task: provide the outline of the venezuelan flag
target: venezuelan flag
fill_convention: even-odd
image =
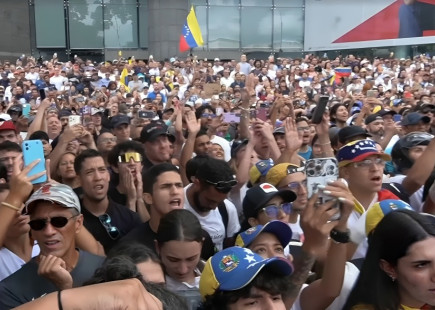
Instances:
[[[182,29],[182,33],[180,37],[179,48],[180,51],[183,52],[195,47],[202,46],[203,44],[203,40],[200,28],[196,17],[195,12],[192,5],[190,12],[187,17],[186,23],[184,25]]]
[[[341,84],[342,80],[340,79],[351,76],[350,75],[352,70],[351,67],[338,67],[334,69],[335,73],[334,77],[331,80],[331,85],[334,84]]]
[[[120,84],[124,85],[125,88],[127,92],[131,92],[130,91],[127,85],[128,83],[128,82],[126,83],[128,75],[128,71],[127,68],[124,68],[121,73],[120,78]]]

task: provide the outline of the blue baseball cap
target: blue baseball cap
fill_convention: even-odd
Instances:
[[[237,237],[235,242],[236,246],[244,247],[248,247],[261,233],[266,232],[270,233],[276,236],[279,241],[284,248],[288,245],[291,240],[292,235],[292,231],[288,224],[284,223],[285,222],[275,220],[269,222],[264,225],[259,225],[252,227],[247,230],[240,233]]]
[[[417,112],[411,112],[404,116],[401,122],[401,125],[404,126],[412,125],[416,125],[421,121],[423,121],[425,123],[430,123],[431,119],[427,116],[423,114],[421,114]]]
[[[373,140],[365,139],[363,140],[359,140],[353,141],[340,148],[337,154],[337,158],[339,163],[339,167],[343,167],[351,163],[363,161],[365,159],[369,156],[374,155],[378,155],[386,161],[391,161],[391,156],[385,153],[381,152],[377,149],[376,144]]]
[[[283,258],[276,257],[265,259],[248,249],[235,246],[223,250],[217,253],[208,260],[201,275],[199,286],[200,292],[203,298],[209,295],[213,295],[217,290],[224,291],[233,291],[238,290],[248,285],[258,274],[262,269],[266,267],[273,273],[279,276],[286,276],[291,275],[293,271],[293,267],[289,261]]]

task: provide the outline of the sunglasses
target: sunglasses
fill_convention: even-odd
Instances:
[[[284,203],[280,205],[269,205],[259,210],[260,212],[264,212],[268,218],[273,219],[277,219],[281,211],[283,211],[286,215],[290,214],[292,205],[291,203]]]
[[[98,217],[100,222],[104,227],[106,230],[106,231],[111,239],[114,240],[118,239],[120,236],[120,232],[117,227],[111,225],[111,218],[108,214],[104,214]]]
[[[224,193],[228,193],[233,187],[237,185],[237,181],[235,180],[224,181],[214,182],[207,180],[204,181],[209,184],[214,186],[216,190],[217,190]]]
[[[118,156],[118,162],[123,163],[129,163],[131,159],[136,162],[141,162],[142,160],[142,155],[136,152],[128,152],[124,154]]]
[[[212,113],[204,113],[200,116],[204,118],[210,118],[208,117],[212,118],[215,118],[216,116],[216,114]]]
[[[302,188],[307,188],[307,180],[305,180],[301,182],[291,182],[288,184],[288,188],[292,191],[296,193],[297,192]]]
[[[29,224],[32,230],[39,231],[45,228],[45,227],[49,222],[53,227],[57,228],[61,228],[67,225],[68,221],[73,218],[77,216],[78,215],[76,215],[69,217],[69,218],[61,216],[49,218],[47,219],[36,219],[29,222]]]

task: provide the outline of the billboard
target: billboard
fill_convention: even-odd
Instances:
[[[305,51],[334,50],[354,48],[426,44],[435,43],[435,0],[328,0],[306,0],[305,13],[305,30],[304,47]]]

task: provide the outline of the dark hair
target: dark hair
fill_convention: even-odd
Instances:
[[[20,145],[14,142],[12,142],[8,140],[5,141],[1,143],[0,144],[0,151],[9,151],[22,152],[22,149]]]
[[[188,178],[189,182],[193,182],[192,177],[195,176],[198,169],[201,164],[210,159],[211,158],[207,155],[198,155],[193,158],[187,161],[185,169],[187,180]]]
[[[133,151],[138,153],[142,156],[142,162],[144,158],[145,157],[143,145],[141,143],[134,141],[125,141],[115,145],[109,153],[107,158],[108,162],[111,166],[118,167],[118,156],[122,153],[128,152],[129,151]]]
[[[196,172],[196,177],[201,181],[202,185],[210,185],[203,181],[207,180],[213,182],[226,181],[234,179],[233,172],[229,165],[224,161],[217,159],[213,158],[209,158],[209,159],[203,162],[198,168]]]
[[[334,105],[330,108],[330,114],[329,112],[330,118],[330,120],[333,122],[337,121],[336,120],[336,116],[335,118],[338,108],[343,106],[344,107],[346,108],[346,105],[343,103],[338,103]]]
[[[174,165],[169,163],[162,163],[160,164],[154,165],[143,174],[143,192],[152,194],[153,192],[153,186],[157,179],[160,175],[166,172],[175,172],[179,174],[180,174],[180,172],[178,168]]]
[[[422,214],[409,210],[397,210],[386,215],[380,222],[369,237],[369,248],[358,279],[343,309],[345,310],[350,309],[359,304],[371,305],[374,310],[395,309],[400,309],[400,298],[397,283],[392,281],[385,271],[380,268],[380,260],[384,260],[393,266],[396,266],[399,259],[405,256],[410,246],[431,236],[435,236],[435,216]]]
[[[207,130],[203,129],[199,130],[199,131],[196,136],[196,138],[206,135],[208,135],[207,132]]]
[[[82,168],[82,165],[85,160],[89,158],[102,157],[102,155],[96,150],[92,149],[88,149],[83,151],[75,158],[74,164],[74,168],[77,175],[79,174]]]
[[[204,105],[200,106],[196,111],[195,114],[197,119],[201,118],[201,116],[205,110],[209,110],[213,112],[214,113],[216,113],[216,110],[210,105]]]
[[[28,140],[42,140],[49,141],[49,137],[47,133],[44,131],[35,131],[35,132],[31,134]]]
[[[0,183],[0,191],[4,189],[9,189],[9,183],[8,185],[9,180],[8,179],[7,170],[6,166],[2,163],[0,163],[0,179],[3,179],[7,182],[5,183]]]
[[[154,251],[145,245],[137,242],[130,242],[128,243],[119,243],[111,249],[107,255],[107,259],[108,258],[124,255],[129,257],[136,264],[144,262],[151,261],[155,263],[161,264],[160,260]]]
[[[147,291],[161,301],[164,309],[188,310],[189,309],[184,299],[160,285],[146,282],[143,279],[134,262],[128,256],[117,256],[115,257],[107,258],[101,267],[96,270],[92,278],[85,282],[83,285],[89,285],[114,281],[136,278],[142,283]]]
[[[218,290],[212,295],[207,295],[203,304],[203,309],[210,310],[218,310],[229,309],[229,305],[235,303],[242,298],[249,298],[251,295],[252,288],[257,288],[267,292],[268,293],[275,296],[281,294],[283,297],[288,290],[289,284],[287,277],[278,275],[268,270],[268,267],[264,267],[258,274],[249,284],[239,290],[231,291],[222,291]]]
[[[197,217],[191,212],[187,210],[183,209],[177,209],[171,211],[162,218],[159,225],[156,238],[157,242],[161,245],[169,241],[183,241],[192,242],[190,241],[203,242],[203,234],[202,230],[201,225]]]

